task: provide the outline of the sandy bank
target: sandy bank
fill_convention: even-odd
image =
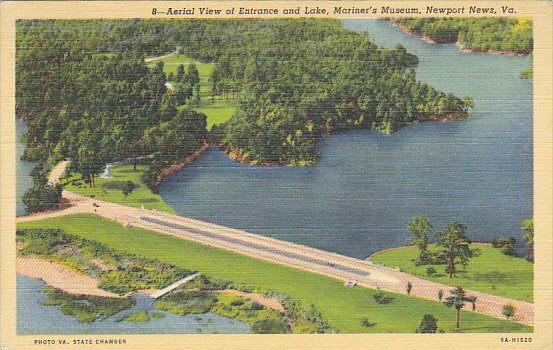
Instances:
[[[209,147],[209,143],[204,143],[201,147],[192,154],[188,156],[181,161],[177,163],[175,163],[168,167],[162,169],[158,175],[156,179],[155,186],[159,186],[162,181],[168,178],[173,175],[177,172],[190,164],[199,156]]]
[[[35,258],[28,258],[16,257],[16,273],[29,277],[41,279],[48,285],[62,290],[68,293],[74,294],[89,295],[117,298],[120,295],[103,290],[98,287],[99,281],[89,276],[78,273],[70,269],[43,259]]]

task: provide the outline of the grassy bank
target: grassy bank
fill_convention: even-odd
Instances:
[[[60,228],[69,233],[100,242],[111,248],[125,251],[141,256],[156,259],[192,270],[196,270],[211,276],[224,278],[234,282],[254,285],[264,289],[277,291],[291,296],[309,305],[313,304],[322,314],[332,327],[346,333],[366,332],[377,333],[396,332],[413,333],[420,323],[422,316],[427,313],[434,315],[439,321],[439,328],[447,332],[454,330],[455,312],[439,303],[396,294],[384,293],[395,298],[391,304],[382,305],[375,302],[374,295],[376,291],[360,287],[347,288],[339,281],[330,278],[248,257],[243,255],[210,247],[182,239],[135,228],[128,229],[117,223],[94,216],[82,214],[18,224],[18,228]],[[513,322],[463,311],[461,317],[461,327],[463,332],[530,332],[533,328]],[[365,327],[361,324],[363,317],[376,324],[372,327]]]
[[[394,268],[399,266],[404,271],[434,281],[496,295],[533,302],[533,264],[521,258],[504,255],[499,249],[494,248],[489,244],[476,244],[472,246],[479,250],[479,255],[471,259],[466,267],[460,267],[452,279],[445,273],[445,265],[427,265],[415,266],[415,260],[419,254],[418,248],[410,246],[384,251],[373,255],[370,260],[377,263],[381,263]],[[436,270],[436,274],[428,275],[427,270],[430,266]],[[432,251],[439,249],[433,246],[428,249]]]
[[[140,165],[134,171],[132,165],[121,165],[110,169],[113,176],[111,179],[103,179],[99,177],[95,179],[95,187],[91,188],[82,180],[80,174],[72,174],[68,181],[63,177],[61,183],[65,189],[71,192],[105,201],[122,204],[133,207],[139,208],[143,206],[148,209],[154,209],[170,213],[175,213],[173,209],[167,205],[159,195],[153,193],[142,183],[140,178],[145,167]],[[136,187],[132,193],[125,198],[122,189],[123,184],[128,181],[132,181]]]

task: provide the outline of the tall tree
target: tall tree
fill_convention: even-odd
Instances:
[[[433,227],[431,221],[427,217],[423,216],[416,216],[418,217],[413,217],[407,227],[412,233],[411,243],[415,245],[419,248],[420,252],[420,257],[422,261],[423,255],[427,253],[428,241],[428,237]]]
[[[448,308],[454,307],[456,310],[456,328],[460,328],[460,310],[463,308],[466,301],[470,301],[470,297],[466,297],[466,292],[460,286],[450,291],[451,296],[445,298],[444,303]]]
[[[437,233],[436,236],[438,238],[439,244],[444,248],[443,252],[449,261],[448,270],[450,279],[455,271],[455,265],[459,263],[465,267],[469,260],[473,256],[474,252],[470,248],[471,241],[466,232],[466,227],[460,223],[456,222],[452,222],[445,227],[443,231]]]
[[[529,247],[528,250],[527,256],[527,260],[529,261],[533,260],[534,235],[534,229],[533,218],[528,218],[522,222],[522,228],[525,232],[523,238],[527,243]]]

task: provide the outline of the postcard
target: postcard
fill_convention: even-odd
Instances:
[[[206,2],[41,2],[2,2],[1,150],[1,342],[2,350],[39,349],[397,349],[550,349],[552,345],[552,97],[553,7],[549,1],[272,2],[268,1]]]

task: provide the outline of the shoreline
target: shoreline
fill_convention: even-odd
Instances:
[[[224,152],[229,158],[241,164],[244,164],[252,166],[276,166],[280,167],[284,166],[295,167],[306,167],[315,165],[318,161],[317,160],[311,161],[304,161],[304,163],[276,162],[260,162],[256,160],[251,160],[248,154],[237,148],[233,148],[230,146],[215,146],[220,150]],[[446,122],[470,119],[470,113],[463,110],[458,110],[442,117],[437,117],[433,116],[421,117],[411,122],[405,123],[395,130],[389,131],[381,129],[357,127],[359,128],[341,129],[337,129],[336,132],[345,132],[357,130],[373,130],[385,134],[390,134],[404,127],[422,122]],[[329,133],[321,138],[317,138],[315,145],[321,139],[323,139],[332,133]]]
[[[366,257],[364,260],[369,260],[379,254],[400,249],[412,247],[417,247],[413,244],[408,244],[406,245],[402,245],[394,247],[388,248],[383,249],[375,252]],[[492,242],[482,241],[474,241],[470,244],[473,245],[487,245],[492,246]],[[437,244],[435,243],[429,243],[428,245],[429,247],[433,246],[437,246]],[[516,256],[516,258],[519,258],[524,259],[523,257]]]
[[[434,37],[430,37],[425,35],[421,32],[413,29],[404,24],[396,22],[393,20],[389,20],[389,24],[394,27],[398,27],[403,33],[410,35],[416,36],[420,39],[427,43],[432,44],[442,44],[455,43],[455,44],[459,51],[468,54],[484,53],[488,54],[497,55],[503,55],[517,57],[522,57],[531,54],[531,52],[517,52],[505,50],[487,49],[489,50],[476,50],[470,47],[465,43],[459,42],[457,36],[448,37],[440,38]]]
[[[98,287],[100,281],[87,275],[79,273],[62,265],[44,259],[33,257],[16,257],[16,274],[22,275],[31,278],[41,279],[47,285],[59,289],[69,294],[86,295],[114,298],[122,298],[118,294],[106,291]]]
[[[190,155],[186,157],[181,161],[177,163],[173,163],[173,164],[167,167],[161,169],[156,178],[154,185],[158,188],[161,182],[165,180],[184,168],[189,165],[206,150],[210,147],[210,143],[204,142],[200,148]]]

